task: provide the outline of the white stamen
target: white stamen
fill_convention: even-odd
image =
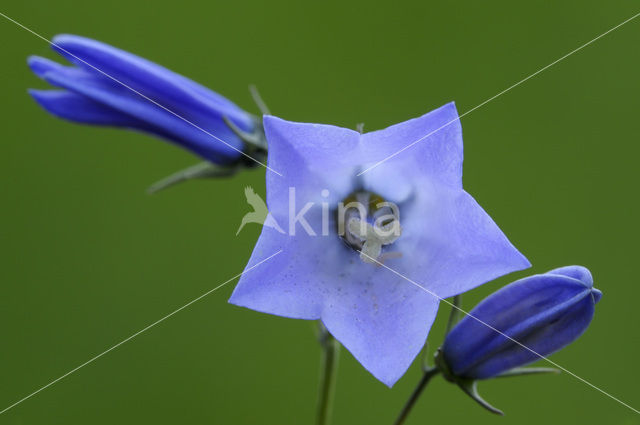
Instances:
[[[394,220],[382,226],[372,225],[357,218],[353,218],[348,221],[347,226],[349,232],[354,236],[364,242],[361,251],[360,258],[363,262],[375,264],[381,254],[382,246],[390,244],[394,242],[400,237],[401,231],[401,227],[398,220]]]
[[[373,264],[377,264],[376,260],[378,259],[381,253],[382,245],[377,241],[365,241],[361,250],[360,254],[360,258],[363,262]]]

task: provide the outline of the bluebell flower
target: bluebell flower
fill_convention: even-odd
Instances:
[[[35,74],[60,90],[29,90],[30,94],[45,109],[52,114],[71,121],[86,124],[120,127],[144,132],[172,142],[216,164],[229,164],[239,160],[244,147],[242,139],[225,121],[225,117],[239,130],[250,133],[256,131],[258,126],[252,116],[224,97],[186,78],[150,61],[98,41],[73,35],[58,35],[52,40],[53,49],[71,62],[73,66],[64,66],[45,58],[33,56],[27,62]]]
[[[449,375],[455,379],[477,380],[495,377],[540,359],[538,355],[547,356],[563,348],[575,340],[586,330],[594,315],[595,305],[601,298],[602,293],[594,288],[591,274],[585,267],[570,266],[552,270],[544,274],[530,276],[507,285],[481,302],[450,331],[441,349],[441,356]],[[526,349],[503,335],[509,336],[531,350]],[[502,335],[486,325],[501,331]]]
[[[437,311],[439,299],[459,294],[504,274],[529,267],[529,262],[511,244],[493,221],[462,187],[462,134],[455,105],[450,103],[421,117],[378,131],[364,133],[328,125],[289,122],[272,116],[266,116],[263,122],[269,146],[268,166],[281,172],[284,177],[267,172],[267,203],[271,216],[286,232],[264,226],[248,267],[282,249],[280,254],[261,265],[262,273],[247,273],[242,276],[230,299],[231,303],[267,313],[298,319],[321,320],[331,334],[343,344],[365,368],[390,387],[402,376],[423,346]],[[447,123],[451,123],[408,149],[363,173],[369,167],[390,156],[408,144],[433,132]],[[346,206],[354,201],[366,211],[355,217]],[[424,290],[412,284],[398,274],[421,284]]]

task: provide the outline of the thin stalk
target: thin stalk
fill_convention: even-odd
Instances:
[[[263,115],[270,115],[270,111],[268,107],[264,101],[257,88],[255,85],[251,84],[250,86],[249,84],[249,90],[254,101]]]
[[[452,306],[448,320],[445,335],[446,336],[458,321],[461,313],[460,307],[462,298],[462,295],[457,295],[453,297]]]
[[[398,417],[394,423],[394,425],[402,425],[405,421],[410,413],[416,402],[427,385],[433,377],[437,375],[440,371],[435,367],[425,371],[423,376],[411,395],[409,399],[406,403]]]
[[[318,340],[323,350],[321,367],[320,384],[318,398],[316,425],[328,425],[330,422],[333,397],[335,385],[339,351],[340,345],[321,322],[319,322],[319,333]]]

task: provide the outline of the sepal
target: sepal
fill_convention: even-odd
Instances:
[[[234,175],[240,168],[237,164],[233,164],[224,166],[215,164],[208,161],[204,161],[170,175],[162,179],[150,186],[147,190],[147,194],[152,194],[177,184],[190,180],[200,178],[207,178],[228,177]]]
[[[477,390],[477,380],[459,380],[457,383],[458,385],[464,392],[481,406],[490,412],[499,415],[504,416],[504,413],[490,404],[485,400],[481,397]]]
[[[447,381],[454,383],[460,388],[471,398],[488,411],[501,416],[505,414],[499,409],[493,406],[481,397],[477,389],[477,384],[478,380],[458,377],[454,375],[444,359],[440,348],[434,353],[435,366],[442,374]],[[495,376],[495,378],[510,377],[536,374],[551,373],[560,373],[560,369],[540,367],[516,367]]]
[[[454,383],[466,394],[489,412],[500,415],[505,415],[502,411],[493,406],[481,397],[477,389],[477,380],[467,379],[461,378],[454,375],[444,360],[444,359],[439,348],[434,355],[435,365],[447,381]]]
[[[250,159],[244,156],[233,163],[224,165],[219,165],[208,161],[204,161],[177,172],[166,177],[155,183],[148,188],[147,193],[152,194],[165,189],[179,183],[194,179],[229,177],[235,174],[243,168],[250,168],[263,161],[267,154],[267,145],[263,128],[257,117],[254,117],[256,131],[252,132],[246,132],[241,129],[227,117],[223,115],[223,119],[226,124],[242,141],[244,145],[243,151]]]
[[[517,367],[506,371],[500,374],[495,376],[495,378],[508,377],[520,376],[536,374],[549,374],[547,373],[559,374],[561,371],[555,368],[537,367]]]
[[[267,147],[266,138],[261,123],[257,117],[253,117],[256,122],[255,131],[251,132],[246,132],[239,127],[231,120],[226,116],[222,116],[223,120],[227,126],[231,129],[233,133],[241,139],[245,145],[245,151],[252,152],[256,150],[262,150],[266,151]]]
[[[421,368],[424,373],[434,368],[434,366],[430,365],[429,362],[429,345],[428,340],[424,345],[420,363],[421,363]]]

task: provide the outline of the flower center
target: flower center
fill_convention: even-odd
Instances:
[[[402,231],[399,219],[399,210],[397,205],[386,201],[377,194],[366,191],[355,191],[339,204],[338,213],[338,232],[349,247],[360,252],[360,259],[366,263],[379,264],[383,246],[393,244],[400,236]]]

